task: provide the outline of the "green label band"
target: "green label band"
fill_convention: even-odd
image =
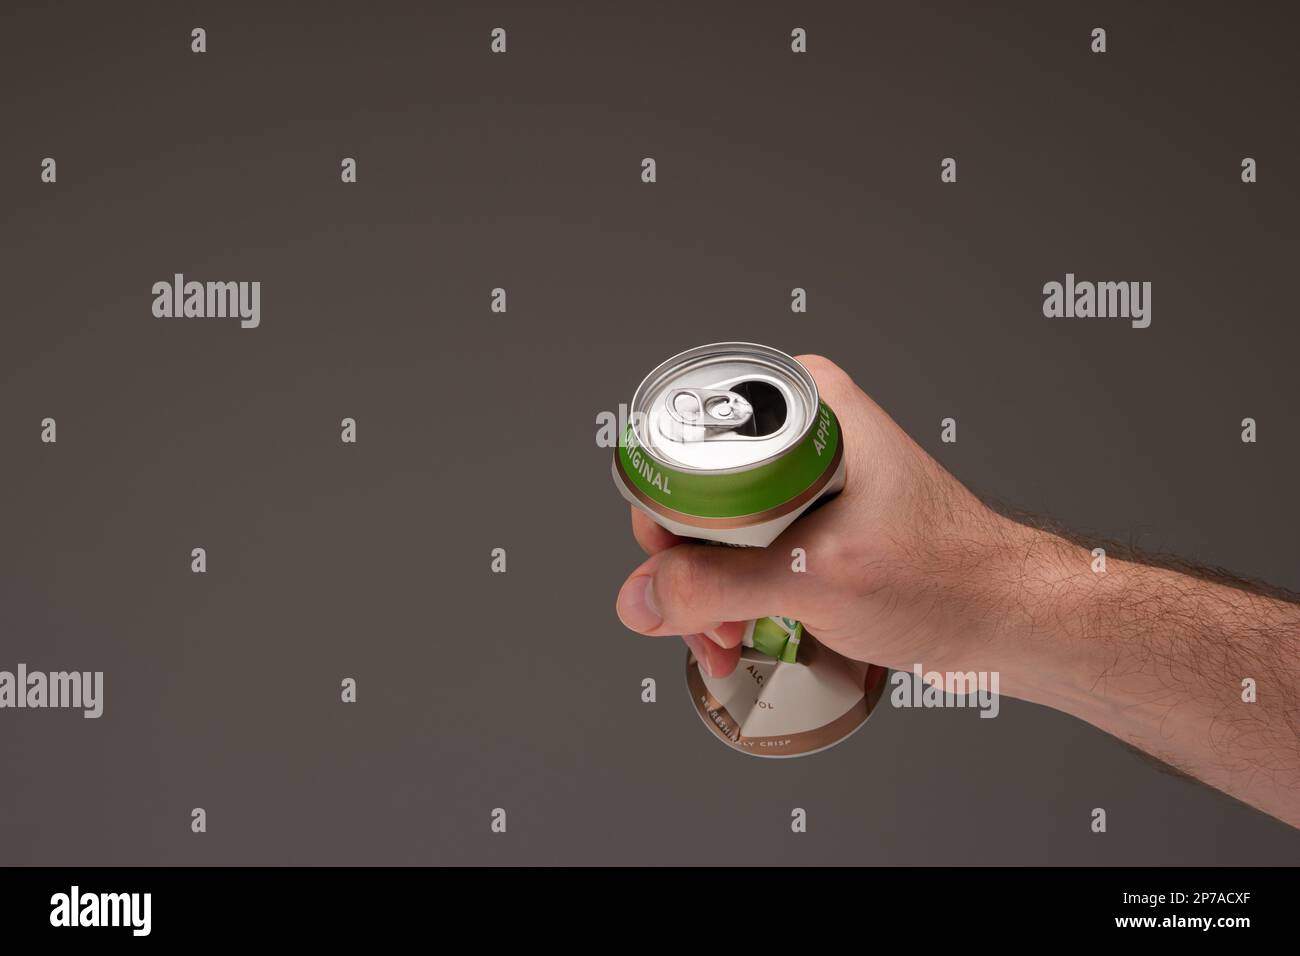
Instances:
[[[637,443],[631,424],[626,429],[618,450],[620,469],[629,481],[649,499],[683,514],[703,518],[734,518],[761,513],[777,507],[803,493],[822,477],[834,460],[840,440],[838,421],[828,405],[821,401],[815,426],[799,444],[774,461],[742,472],[721,474],[687,473],[664,467],[648,455]]]

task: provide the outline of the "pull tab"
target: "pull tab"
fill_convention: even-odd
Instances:
[[[706,435],[710,432],[734,430],[746,424],[753,418],[754,410],[749,401],[739,394],[730,390],[687,387],[671,389],[665,397],[665,404],[670,417],[688,429],[687,435],[691,434],[690,429],[703,429]]]

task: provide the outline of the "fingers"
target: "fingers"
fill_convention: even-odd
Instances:
[[[680,544],[653,555],[627,579],[618,596],[617,609],[620,618],[629,629],[651,636],[679,635],[712,632],[716,641],[734,646],[743,627],[735,623],[775,613],[798,615],[800,602],[794,580],[802,576],[783,573],[785,567],[775,554],[762,549],[727,548],[697,544]]]
[[[684,635],[684,640],[704,673],[711,677],[725,677],[734,670],[741,656],[741,647],[722,648],[701,634]]]
[[[719,647],[727,649],[738,648],[742,644],[748,621],[733,621],[731,622],[724,622],[705,632],[706,636]]]
[[[677,544],[682,543],[683,539],[665,529],[649,518],[646,514],[635,507],[631,507],[632,525],[634,537],[645,552],[650,556]]]
[[[810,372],[817,384],[820,397],[835,411],[844,437],[847,478],[845,490],[850,491],[857,487],[870,485],[882,469],[888,469],[899,457],[900,440],[911,443],[888,415],[838,365],[819,355],[802,355],[797,358]]]
[[[848,374],[836,364],[823,356],[812,354],[805,354],[795,357],[812,375],[817,384],[820,397],[833,408],[837,410],[852,396],[861,395],[861,391]]]

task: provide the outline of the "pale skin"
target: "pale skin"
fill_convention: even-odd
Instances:
[[[707,672],[722,677],[738,663],[744,620],[776,614],[799,618],[817,639],[845,656],[902,670],[1000,672],[1000,693],[1071,713],[1192,776],[1300,828],[1300,604],[1152,565],[1109,558],[1099,574],[1090,549],[994,513],[923,450],[838,367],[821,356],[799,356],[841,422],[846,449],[847,483],[840,495],[802,517],[766,549],[722,548],[678,539],[633,508],[633,532],[650,557],[628,577],[618,595],[617,612],[627,628],[651,636],[682,635]],[[792,549],[805,549],[806,572],[792,570]],[[1255,702],[1243,701],[1246,678],[1254,681]]]

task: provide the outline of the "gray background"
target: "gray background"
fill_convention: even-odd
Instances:
[[[11,864],[977,863],[1270,864],[1300,859],[1300,833],[1209,789],[1171,777],[1090,726],[1008,699],[997,721],[966,711],[880,711],[844,746],[797,761],[758,761],[720,747],[686,704],[680,644],[625,633],[612,611],[617,586],[640,559],[595,436],[595,413],[628,400],[642,373],[682,347],[741,338],[834,357],[920,442],[978,492],[1074,525],[1298,588],[1296,301],[1297,25],[1274,5],[1109,4],[595,4],[91,4],[2,13],[4,317],[0,327],[0,668],[105,670],[106,716],[95,722],[68,711],[0,711],[0,862]],[[1041,285],[1065,275],[1153,281],[1153,325],[1043,319]],[[263,282],[263,326],[152,318],[150,285],[179,271],[191,278]],[[939,444],[939,420],[959,418],[959,444]],[[1111,52],[1090,55],[1089,30],[1107,27]],[[509,54],[487,52],[493,26],[509,29]],[[341,157],[358,158],[360,183],[339,183]],[[959,184],[939,183],[941,157],[958,158]],[[810,313],[790,314],[789,290],[809,289]],[[789,52],[791,27],[809,29],[810,53]],[[359,420],[359,444],[339,443],[341,417]],[[341,677],[359,679],[359,703],[339,703]],[[788,832],[792,806],[809,810],[809,833]],[[39,443],[42,417],[58,418],[58,445]],[[208,29],[209,53],[189,53],[190,28]],[[509,313],[488,312],[492,287],[508,288]],[[658,159],[659,183],[639,183],[641,157]],[[1259,444],[1240,443],[1240,419],[1259,420]],[[488,572],[494,546],[509,549],[509,573]],[[508,809],[509,833],[489,833],[491,808]],[[1260,183],[1239,182],[1245,155],[1259,159]],[[1089,832],[1094,806],[1109,809],[1109,834]],[[58,159],[58,184],[39,183],[42,157]],[[194,546],[208,548],[209,573],[189,572]],[[660,703],[639,702],[645,676],[659,680]],[[207,808],[209,833],[189,832],[194,806]]]

